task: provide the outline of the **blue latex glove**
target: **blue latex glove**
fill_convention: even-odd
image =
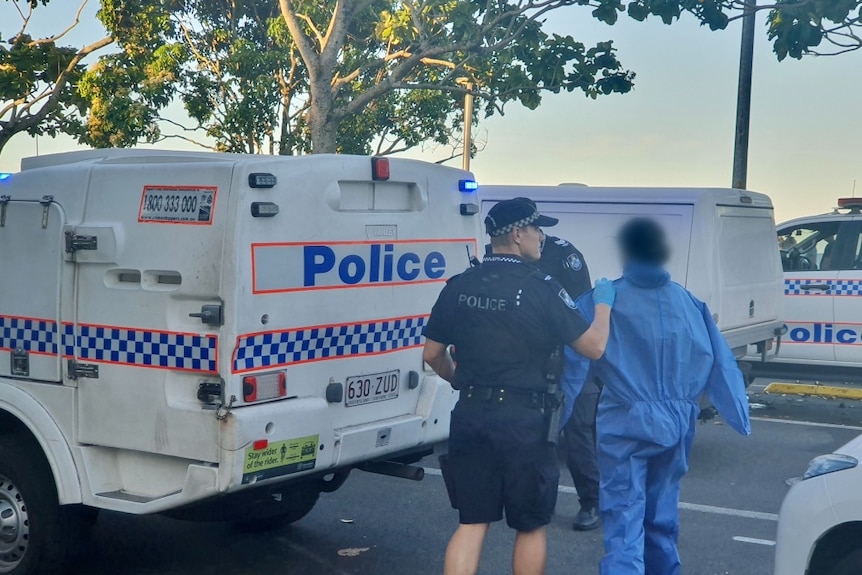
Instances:
[[[592,295],[594,304],[606,304],[612,308],[615,299],[616,291],[613,282],[605,278],[601,278],[595,282],[595,286]]]

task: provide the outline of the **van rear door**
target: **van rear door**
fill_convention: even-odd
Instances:
[[[718,259],[720,267],[721,297],[719,309],[712,309],[719,314],[719,325],[723,331],[774,322],[779,318],[781,299],[778,291],[776,278],[781,277],[780,263],[776,253],[774,222],[771,209],[717,205],[719,241]]]
[[[592,278],[615,278],[621,276],[622,268],[615,236],[622,223],[635,216],[652,217],[662,224],[667,232],[672,251],[672,255],[667,267],[673,278],[679,281],[686,277],[689,263],[688,259],[692,222],[693,205],[683,204],[597,203],[571,201],[567,202],[535,200],[540,212],[559,219],[559,224],[544,231],[548,234],[568,240],[583,253]],[[482,210],[485,215],[498,199],[482,201]]]
[[[438,294],[448,278],[466,269],[477,248],[478,215],[461,215],[460,203],[469,203],[473,194],[459,192],[459,179],[471,177],[466,172],[410,160],[390,159],[374,180],[370,157],[314,156],[298,158],[263,159],[239,165],[233,184],[240,190],[233,261],[237,267],[227,276],[235,283],[227,324],[232,342],[228,395],[237,396],[236,408],[283,397],[284,413],[305,413],[302,418],[291,416],[291,431],[276,430],[290,437],[321,433],[321,444],[337,428],[362,425],[417,412],[420,393],[422,330]],[[373,439],[370,446],[356,447],[352,456],[343,441],[340,448],[344,457],[362,457],[361,450],[375,447]],[[251,174],[267,174],[259,180],[269,187],[249,187]],[[395,444],[398,438],[379,437],[379,442]]]

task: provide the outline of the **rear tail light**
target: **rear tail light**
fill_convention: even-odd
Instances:
[[[372,166],[372,179],[375,181],[387,181],[390,177],[389,158],[373,157],[371,158]]]
[[[282,371],[246,376],[243,379],[243,396],[245,402],[254,402],[275,399],[286,396],[286,373]]]

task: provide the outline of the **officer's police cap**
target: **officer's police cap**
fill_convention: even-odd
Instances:
[[[535,202],[527,198],[516,198],[499,202],[491,208],[485,220],[486,232],[492,237],[500,236],[510,232],[515,229],[531,225],[542,227],[550,227],[558,224],[558,219],[540,214],[537,209]]]

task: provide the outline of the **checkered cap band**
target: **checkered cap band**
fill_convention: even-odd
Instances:
[[[496,237],[503,235],[512,231],[515,229],[524,227],[539,219],[541,216],[538,212],[534,212],[532,215],[497,229],[496,227],[489,232],[489,236]],[[496,226],[496,225],[493,219],[490,215],[485,219],[490,219],[492,224]]]
[[[422,345],[421,333],[428,316],[377,320],[366,322],[320,327],[300,328],[286,331],[240,336],[232,368],[234,373],[267,367],[275,367],[312,361],[392,352]]]

